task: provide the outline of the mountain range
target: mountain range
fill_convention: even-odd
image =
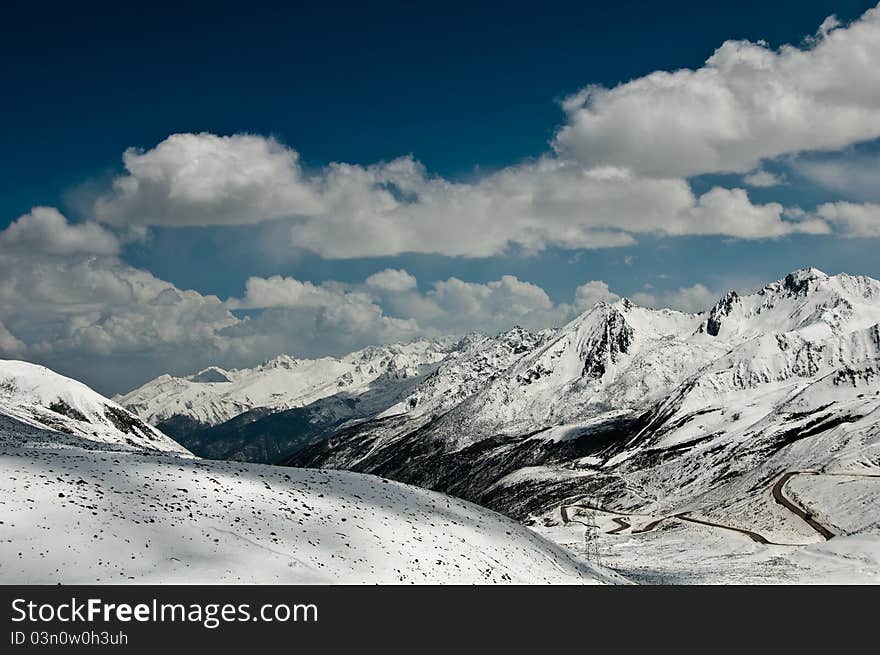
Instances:
[[[493,337],[475,334],[367,348],[343,357],[311,360],[280,356],[249,370],[212,367],[181,379],[165,375],[113,401],[33,363],[0,360],[0,459],[6,539],[0,542],[0,574],[5,582],[179,581],[402,582],[597,582],[644,581],[880,581],[880,281],[803,268],[750,293],[728,292],[709,310],[696,314],[640,307],[626,299],[596,305],[561,328],[533,332],[517,327]],[[605,555],[589,554],[587,538],[596,527]]]
[[[277,462],[292,466],[345,469],[376,474],[466,499],[532,523],[571,497],[587,498],[605,510],[665,516],[685,513],[747,529],[760,528],[772,538],[817,538],[808,525],[789,516],[781,522],[768,490],[785,471],[870,474],[880,466],[880,282],[871,278],[802,269],[751,293],[728,292],[707,312],[693,314],[640,307],[628,300],[600,303],[561,328],[534,333],[518,328],[494,337],[474,336],[365,350],[333,362],[311,377],[312,385],[274,387],[284,404],[261,406],[251,397],[241,402],[239,380],[277,380],[269,364],[219,380],[213,368],[186,380],[162,377],[117,400],[146,420],[200,419],[199,442],[181,441],[206,455]],[[338,362],[364,361],[371,361],[356,384],[328,379]],[[876,513],[828,518],[841,532],[876,527]],[[184,411],[154,400],[177,384],[188,391]],[[249,410],[221,424],[216,421],[234,411],[234,401]],[[220,399],[231,404],[225,414],[215,411]],[[318,370],[318,363],[305,361],[302,370]],[[275,445],[248,450],[253,441]],[[396,353],[408,363],[404,366],[387,353]],[[322,391],[298,394],[303,387]]]

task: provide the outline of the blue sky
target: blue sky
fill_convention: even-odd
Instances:
[[[0,128],[0,258],[23,279],[0,298],[0,352],[48,364],[111,392],[165,371],[180,373],[209,364],[248,365],[282,350],[314,357],[378,342],[453,331],[504,329],[515,321],[535,328],[566,320],[588,300],[630,295],[645,303],[697,311],[729,287],[751,288],[805,265],[880,277],[880,175],[877,120],[880,102],[862,71],[880,68],[871,2],[783,2],[563,3],[445,3],[427,8],[408,3],[335,7],[169,4],[146,11],[114,3],[40,10],[18,7],[4,22],[0,49],[4,95]],[[155,301],[167,287],[179,296],[185,322],[133,309]],[[665,89],[654,71],[694,71]],[[729,40],[747,41],[749,47],[729,47],[710,65],[705,62]],[[53,275],[80,281],[75,293],[55,285]],[[353,328],[349,312],[373,316]],[[32,207],[51,207],[56,214],[33,214]],[[578,97],[591,84],[602,90]],[[768,57],[770,73],[755,58]],[[509,202],[523,188],[529,197]]]

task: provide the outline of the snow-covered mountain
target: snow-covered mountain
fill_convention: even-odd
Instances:
[[[527,528],[499,514],[444,495],[359,473],[316,471],[197,459],[126,411],[77,382],[30,364],[3,360],[0,364],[0,531],[0,583],[120,583],[130,581],[162,583],[597,583],[620,581],[614,574],[580,562]]]
[[[299,360],[282,355],[256,368],[233,371],[212,367],[186,378],[163,376],[117,399],[199,455],[212,458],[272,463],[284,459],[300,448],[357,421],[405,412],[420,416],[449,409],[465,399],[553,335],[552,329],[533,334],[518,327],[492,338],[473,333],[461,339],[448,338],[364,349],[337,359]]]
[[[857,581],[854,570],[880,581],[880,281],[845,274],[829,276],[813,268],[796,271],[754,293],[726,293],[713,307],[698,315],[639,307],[628,300],[599,304],[559,329],[533,333],[518,328],[494,337],[479,336],[370,349],[328,363],[326,360],[295,364],[289,357],[242,373],[212,368],[172,384],[162,377],[125,398],[138,398],[129,407],[166,420],[216,421],[243,408],[245,411],[190,435],[212,457],[280,462],[321,472],[286,469],[311,509],[348,475],[325,469],[371,473],[471,501],[520,520],[567,546],[581,543],[577,514],[586,508],[598,512],[597,522],[625,546],[617,562],[638,579],[645,568],[635,553],[708,570],[702,561],[714,557],[741,558],[743,570],[761,569],[757,580],[814,580],[817,570],[835,580]],[[249,499],[258,492],[273,495],[258,511],[274,516],[292,492],[279,468],[192,459],[173,483],[202,500],[211,485],[221,484],[225,495],[239,493],[238,485],[254,476],[266,486],[260,489],[244,488]],[[386,504],[395,515],[415,520],[396,504],[425,507],[423,498],[374,495],[393,488],[371,482],[340,502],[359,512],[357,521],[333,525],[377,531],[367,514],[370,503]],[[30,430],[55,429],[51,421],[79,421],[67,406],[89,415],[72,396],[60,406],[54,393],[20,395],[16,417],[30,413]],[[419,538],[427,542],[450,536],[432,513],[447,497],[426,509]],[[372,575],[382,567],[369,556],[333,573],[351,581]],[[490,542],[463,532],[456,537],[505,552],[504,537],[492,526]],[[465,558],[458,565],[473,573],[474,551],[447,550]],[[402,579],[437,579],[419,565]],[[695,580],[757,579],[739,572],[732,579],[710,572]],[[237,514],[251,542],[260,528]],[[135,449],[118,434],[105,447]],[[83,426],[66,426],[68,434],[85,435]],[[326,553],[319,545],[311,561],[319,561]],[[531,564],[519,561],[514,568],[524,572]],[[379,580],[396,579],[384,568]],[[298,517],[307,527],[316,515]],[[124,455],[134,461],[145,461],[142,454]],[[201,480],[190,490],[187,480]]]
[[[368,347],[340,358],[298,359],[283,354],[254,368],[226,370],[215,365],[188,377],[161,376],[124,395],[115,397],[116,401],[152,424],[159,424],[173,417],[184,417],[203,425],[216,425],[253,409],[283,410],[306,405],[320,399],[343,392],[356,395],[371,387],[422,375],[445,356],[456,339],[415,341],[411,343]]]
[[[488,376],[462,401],[425,413],[407,399],[379,418],[344,428],[289,458],[291,464],[367,471],[460,496],[528,521],[555,510],[565,498],[588,497],[612,510],[669,516],[686,511],[743,528],[758,526],[774,539],[819,539],[806,522],[780,509],[770,490],[784,471],[869,474],[880,471],[880,282],[870,278],[803,269],[750,294],[727,293],[709,312],[693,315],[638,307],[627,300],[595,306],[515,359],[506,370]],[[438,388],[456,388],[455,378],[442,382],[446,362],[410,396],[416,400]],[[878,526],[865,515],[877,508],[863,503],[840,521]]]
[[[91,443],[167,452],[187,453],[186,449],[116,403],[101,396],[83,384],[55,373],[42,366],[16,360],[0,360],[0,425],[7,426],[19,424],[37,432],[46,431],[68,435]]]
[[[554,330],[547,329],[536,334],[517,326],[492,338],[477,334],[470,334],[456,344],[433,372],[416,389],[400,402],[386,409],[380,416],[389,416],[408,412],[412,417],[448,410],[468,398],[509,369],[519,360],[544,344],[553,336]]]

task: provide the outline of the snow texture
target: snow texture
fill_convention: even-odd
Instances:
[[[0,583],[229,583],[614,583],[620,577],[581,562],[513,520],[461,500],[368,475],[201,460],[191,456],[158,431],[144,429],[138,419],[82,385],[39,366],[3,360],[0,373]],[[108,407],[119,413],[108,419]]]

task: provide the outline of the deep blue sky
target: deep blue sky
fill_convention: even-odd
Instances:
[[[259,3],[175,3],[145,8],[127,3],[90,3],[86,9],[62,3],[50,10],[20,6],[7,13],[0,54],[3,94],[0,127],[0,229],[35,205],[56,205],[76,220],[86,218],[76,200],[79,194],[104,187],[121,169],[121,154],[128,146],[150,148],[174,132],[253,133],[274,136],[299,151],[307,167],[342,161],[366,164],[411,153],[433,173],[464,180],[543,153],[563,117],[558,100],[592,82],[609,86],[658,70],[700,66],[724,40],[737,38],[799,44],[832,12],[845,21],[857,17],[874,4],[868,0],[779,0],[771,3],[743,0],[736,2],[677,2],[381,3],[263,6]],[[567,300],[578,282],[602,278],[623,293],[632,293],[646,282],[670,288],[699,281],[722,288],[731,279],[768,279],[807,263],[874,274],[873,242],[810,240],[728,243],[713,239],[714,258],[702,257],[707,242],[691,238],[658,242],[643,238],[637,248],[577,254],[553,251],[541,256],[472,260],[432,256],[408,256],[338,262],[307,255],[280,262],[235,247],[247,234],[247,230],[154,229],[151,242],[129,248],[126,259],[180,286],[225,296],[239,294],[247,275],[286,274],[317,281],[329,278],[354,281],[386,266],[404,266],[425,283],[452,275],[483,282],[509,272],[544,286],[554,299]],[[755,202],[779,201],[811,207],[835,196],[796,181],[786,188],[749,191]],[[716,183],[736,185],[738,177],[692,180],[697,193]],[[625,255],[635,255],[632,267],[622,264]]]
[[[333,160],[368,163],[411,152],[433,172],[454,178],[472,175],[476,167],[491,169],[542,153],[563,115],[554,101],[592,82],[610,85],[656,70],[699,66],[723,40],[732,38],[765,39],[773,45],[799,41],[831,13],[852,20],[873,4],[867,1],[743,0],[736,2],[675,2],[381,3],[292,3],[272,8],[258,2],[195,4],[73,3],[6,8],[0,51],[3,120],[0,124],[0,227],[36,204],[60,205],[71,188],[119,170],[121,153],[127,146],[151,147],[173,132],[204,131],[226,134],[243,131],[274,135],[298,150],[308,164],[321,165]]]

